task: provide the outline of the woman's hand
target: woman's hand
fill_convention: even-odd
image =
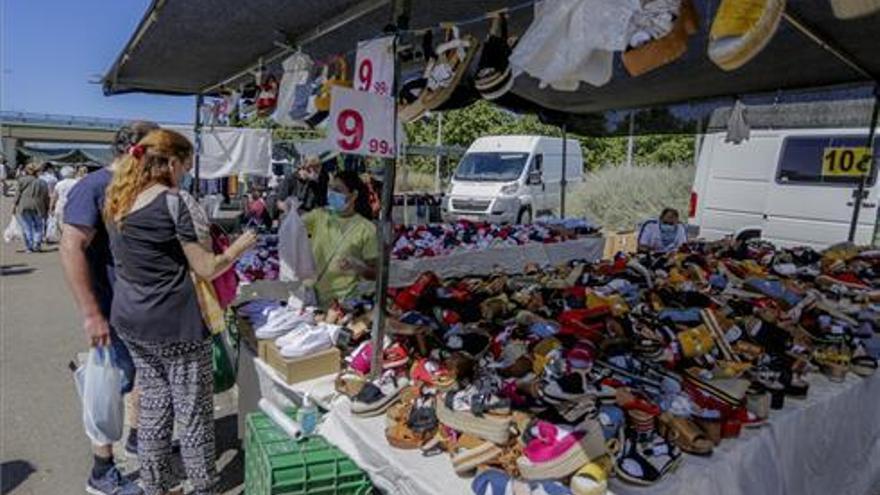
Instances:
[[[97,313],[92,315],[87,315],[84,319],[83,326],[87,336],[89,343],[91,347],[101,347],[110,345],[110,336],[109,325],[103,315]]]
[[[363,276],[367,269],[367,265],[362,261],[356,258],[350,257],[344,257],[338,262],[338,267],[341,271],[346,272],[353,273],[359,276]]]
[[[235,240],[235,241],[230,247],[237,257],[255,246],[257,240],[257,236],[254,231],[247,230]]]

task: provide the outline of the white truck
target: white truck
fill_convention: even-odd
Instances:
[[[869,170],[855,240],[856,244],[868,244],[871,240],[877,215],[878,191],[876,184],[877,166],[871,167],[867,146],[868,129],[860,127],[799,128],[752,130],[750,138],[739,144],[725,143],[725,131],[706,134],[698,159],[697,168],[690,200],[689,223],[699,228],[699,236],[708,240],[731,236],[741,239],[758,237],[782,246],[805,245],[820,249],[847,239],[854,207],[854,192],[862,178],[860,173]]]
[[[444,222],[462,219],[499,223],[530,223],[537,215],[559,211],[563,178],[563,140],[559,138],[539,136],[486,136],[474,141],[463,156],[456,170],[441,207]],[[583,181],[583,156],[579,141],[568,138],[566,148],[567,156],[564,179],[569,186]]]

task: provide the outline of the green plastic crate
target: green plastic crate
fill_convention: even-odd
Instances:
[[[298,494],[321,495],[366,495],[374,492],[367,474],[337,448],[318,435],[295,442],[288,436],[263,413],[254,413],[247,416],[245,439],[245,494],[250,495],[291,495]],[[287,411],[291,416],[295,416],[295,412]]]

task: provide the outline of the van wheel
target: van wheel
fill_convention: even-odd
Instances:
[[[760,239],[761,235],[761,231],[757,230],[746,230],[738,235],[736,239],[738,241],[746,242],[752,240],[756,240]]]
[[[522,208],[519,213],[517,219],[517,224],[531,224],[533,219],[532,218],[532,213],[530,208]]]

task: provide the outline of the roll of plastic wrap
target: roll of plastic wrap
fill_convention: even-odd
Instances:
[[[258,404],[260,409],[270,417],[274,423],[284,430],[291,438],[297,440],[302,437],[302,433],[300,425],[291,418],[287,416],[270,401],[264,398],[261,398]]]

